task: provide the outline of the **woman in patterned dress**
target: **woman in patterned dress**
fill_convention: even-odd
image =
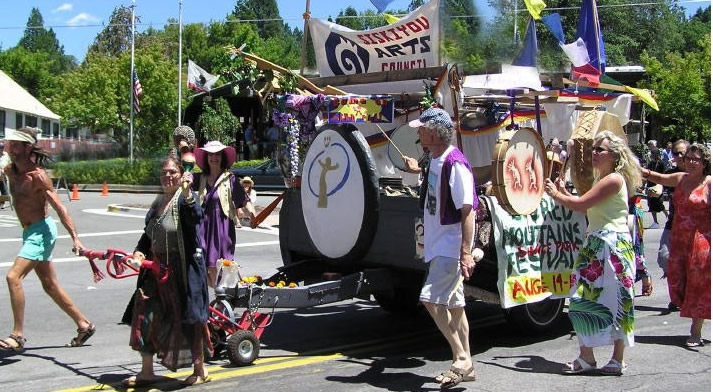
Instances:
[[[612,359],[599,370],[603,375],[622,375],[626,367],[624,360],[624,349],[634,345],[634,296],[635,258],[632,241],[627,222],[628,216],[628,198],[634,195],[641,182],[638,162],[623,140],[609,131],[602,131],[595,136],[592,152],[592,163],[595,174],[595,182],[590,191],[579,197],[569,194],[562,183],[556,185],[549,180],[546,181],[546,191],[558,203],[570,209],[586,213],[589,221],[585,246],[579,253],[570,280],[571,286],[569,316],[578,337],[580,352],[578,358],[563,365],[562,371],[571,375],[597,369],[593,347],[614,345]]]
[[[125,387],[147,386],[166,379],[154,373],[153,356],[157,355],[165,367],[174,372],[179,368],[193,365],[193,373],[183,381],[187,386],[211,381],[204,366],[204,350],[209,349],[208,312],[208,290],[206,282],[206,271],[198,234],[198,226],[202,217],[202,210],[197,201],[197,195],[187,187],[181,188],[181,183],[192,183],[192,174],[185,172],[177,158],[170,157],[163,160],[160,179],[163,191],[153,203],[146,216],[146,226],[133,254],[133,260],[138,263],[147,259],[159,264],[158,273],[142,267],[133,300],[130,346],[141,354],[142,366],[139,373],[122,381]]]
[[[671,302],[680,308],[680,316],[691,318],[690,336],[684,344],[688,347],[702,346],[701,334],[704,320],[711,318],[711,227],[710,223],[711,213],[710,151],[705,145],[695,143],[688,148],[684,157],[685,172],[662,174],[642,169],[642,174],[647,180],[670,187],[676,187],[673,197],[675,212],[671,234],[671,238],[667,277]]]

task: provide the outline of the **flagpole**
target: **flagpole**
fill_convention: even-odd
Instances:
[[[307,42],[308,36],[308,23],[310,12],[310,0],[306,0],[306,6],[305,13],[303,16],[304,21],[303,34],[302,47],[301,58],[300,75],[304,75],[304,70],[306,63]]]
[[[129,147],[130,156],[129,162],[132,163],[134,162],[133,150],[133,132],[134,110],[134,73],[135,69],[134,56],[135,24],[135,0],[133,0],[133,3],[131,7],[132,12],[131,17],[131,56],[130,85],[130,124]]]
[[[178,21],[179,27],[179,35],[178,66],[178,101],[177,126],[181,126],[182,98],[182,0],[179,0],[179,17]]]

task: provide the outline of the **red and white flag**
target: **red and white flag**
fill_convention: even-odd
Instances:
[[[133,109],[135,114],[140,112],[140,104],[139,100],[143,95],[143,90],[139,79],[137,74],[135,70],[133,72]]]
[[[187,83],[188,87],[200,92],[208,92],[211,88],[213,84],[218,80],[218,76],[212,75],[207,72],[189,59],[188,62],[188,68]]]

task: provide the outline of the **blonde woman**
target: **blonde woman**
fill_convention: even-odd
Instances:
[[[634,314],[633,309],[635,264],[632,240],[627,223],[628,213],[628,200],[642,183],[638,162],[624,140],[609,131],[602,131],[595,136],[592,152],[592,163],[595,175],[595,183],[591,190],[580,196],[572,196],[565,188],[563,183],[556,184],[546,179],[546,192],[558,203],[572,210],[586,213],[589,222],[585,244],[574,265],[571,281],[569,317],[578,336],[580,353],[576,360],[563,364],[563,373],[574,374],[595,370],[597,367],[593,348],[613,344],[614,348],[611,360],[599,370],[602,375],[621,375],[625,372],[624,349],[634,345]]]

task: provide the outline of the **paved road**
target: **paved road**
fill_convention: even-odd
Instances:
[[[449,366],[448,349],[429,318],[423,313],[408,317],[390,315],[370,301],[356,300],[306,309],[280,311],[263,336],[260,357],[252,367],[234,368],[223,358],[209,366],[215,381],[192,390],[231,391],[240,388],[270,391],[426,391],[439,389],[429,378]],[[628,373],[620,378],[593,376],[563,376],[559,374],[560,363],[575,358],[576,343],[566,322],[545,336],[528,337],[504,322],[499,308],[481,303],[472,304],[467,311],[472,325],[471,342],[479,380],[454,390],[504,391],[521,390],[582,390],[711,391],[710,345],[694,350],[680,347],[688,331],[688,320],[665,311],[668,300],[663,281],[657,280],[653,297],[637,297],[636,347],[627,351]],[[0,357],[0,385],[9,390],[37,391],[60,390],[80,391],[122,389],[117,383],[140,368],[139,356],[128,347],[128,327],[117,323],[133,290],[133,281],[107,279],[94,284],[87,262],[70,254],[71,241],[61,237],[55,250],[56,266],[60,282],[99,330],[84,348],[63,348],[74,334],[74,325],[43,293],[35,275],[27,278],[25,286],[27,298],[26,333],[29,349],[22,355]],[[107,197],[84,192],[80,201],[68,204],[86,246],[93,249],[117,248],[131,250],[138,239],[143,225],[141,210],[106,214],[107,204],[148,205],[153,195],[111,194]],[[271,220],[258,230],[241,229],[238,234],[238,254],[245,273],[267,276],[280,264],[276,222]],[[6,273],[19,247],[21,231],[9,210],[1,210],[0,218],[0,275]],[[0,334],[11,329],[11,314],[6,288],[1,288],[0,296]],[[661,230],[646,230],[646,254],[653,260]],[[605,364],[610,349],[597,349],[600,364]],[[159,385],[161,391],[181,388],[176,381]],[[173,374],[159,368],[163,374],[185,379],[189,370]],[[657,279],[661,272],[653,261],[649,264]],[[704,337],[710,340],[710,323],[706,323]]]

